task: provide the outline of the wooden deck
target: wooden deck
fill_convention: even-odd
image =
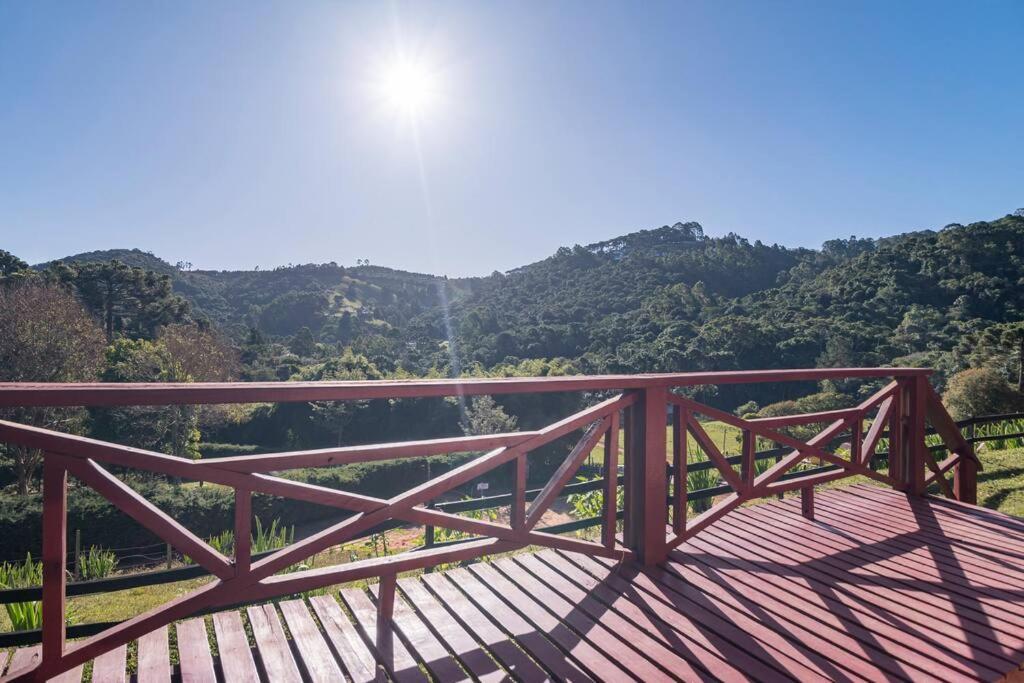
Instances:
[[[369,681],[384,673],[395,681],[450,680],[767,680],[997,680],[1017,672],[1024,656],[1024,522],[994,512],[936,498],[916,498],[868,485],[818,492],[813,523],[801,516],[797,498],[739,509],[672,552],[665,566],[643,572],[635,565],[548,549],[399,580],[390,652],[376,652],[375,592],[352,588],[311,598],[250,607],[243,611],[252,632],[247,634],[241,612],[227,612],[181,622],[143,637],[136,645],[139,681],[270,680]],[[95,660],[92,681],[125,680],[126,647]],[[38,651],[30,648],[15,651],[7,672],[21,667]],[[81,669],[58,680],[80,681]],[[172,646],[180,664],[171,665]]]

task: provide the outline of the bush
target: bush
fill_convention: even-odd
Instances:
[[[23,563],[0,563],[0,589],[6,589],[36,587],[42,585],[42,563],[34,561],[30,552]],[[5,605],[6,610],[14,631],[33,630],[41,628],[41,602],[35,601],[20,603],[9,603]]]
[[[79,574],[83,580],[90,580],[106,578],[114,572],[118,564],[117,556],[111,551],[95,546],[91,546],[88,551],[79,557]]]
[[[962,371],[951,377],[943,397],[943,402],[953,417],[958,420],[976,416],[1013,412],[1020,409],[1024,402],[1020,393],[1007,383],[1003,376],[995,370],[987,368],[975,368]]]

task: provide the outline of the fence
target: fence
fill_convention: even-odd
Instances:
[[[808,516],[813,515],[813,486],[847,476],[863,475],[919,496],[933,482],[948,496],[973,503],[977,459],[927,381],[928,369],[860,368],[584,377],[305,383],[0,385],[0,406],[137,405],[347,400],[566,391],[612,396],[536,431],[232,457],[198,462],[0,420],[0,440],[43,450],[43,587],[3,596],[42,600],[42,663],[25,678],[52,677],[174,620],[245,602],[259,601],[359,579],[380,577],[379,620],[390,621],[396,574],[529,546],[544,546],[651,564],[663,561],[667,552],[748,500],[800,489]],[[190,593],[125,622],[64,627],[66,596],[162,582],[147,574],[66,585],[66,490],[69,473],[198,563],[172,572],[173,581],[209,573],[217,578]],[[701,385],[822,380],[893,378],[892,382],[855,408],[792,416],[745,420],[671,391]],[[176,522],[109,472],[110,465],[225,485],[235,490],[235,556],[228,558]],[[273,474],[284,470],[482,450],[484,455],[387,500],[283,479]],[[272,495],[339,508],[351,515],[322,531],[259,557],[249,553],[252,495]],[[325,549],[397,523],[441,527],[473,537],[398,555],[282,574],[282,570]],[[505,465],[514,469],[512,493],[499,499],[511,508],[508,525],[457,515],[471,508],[465,500],[431,506],[433,500]],[[605,503],[599,517],[544,529],[537,524],[559,495],[601,489]],[[543,488],[526,489],[528,455],[540,447],[575,434],[578,440]],[[726,483],[720,493],[687,490],[688,450],[692,439]],[[732,425],[742,431],[742,456],[725,458],[703,429],[699,416]],[[591,451],[603,438],[605,478],[579,484],[569,483]],[[890,446],[888,475],[870,468],[878,442],[887,430]],[[939,464],[924,442],[929,420],[951,455]],[[689,520],[687,503],[697,495],[720,497],[709,509]],[[785,427],[828,424],[814,437],[803,442],[784,432]],[[558,533],[599,525],[599,541],[562,536]],[[780,453],[756,454],[757,438],[781,444]],[[666,415],[674,433],[671,466],[666,467]],[[846,433],[850,453],[829,451],[830,445]],[[778,460],[759,474],[755,462],[768,456]],[[812,458],[826,464],[825,468],[796,469]],[[620,483],[626,500],[621,511],[615,503]],[[85,639],[66,646],[68,636]]]

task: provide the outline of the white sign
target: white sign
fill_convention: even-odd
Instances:
[[[477,490],[480,491],[484,491],[489,489],[489,484],[487,483],[478,483],[477,486]]]

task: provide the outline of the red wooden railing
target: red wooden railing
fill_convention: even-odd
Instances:
[[[543,546],[654,564],[662,562],[669,551],[748,500],[800,489],[806,515],[813,516],[813,486],[844,477],[863,475],[919,496],[934,482],[948,496],[973,504],[977,459],[927,381],[927,369],[864,368],[581,377],[298,383],[158,384],[0,384],[0,406],[97,406],[345,400],[564,391],[615,393],[610,398],[535,431],[323,449],[196,461],[0,420],[0,441],[43,450],[43,617],[41,662],[32,669],[11,674],[15,680],[46,680],[159,627],[211,607],[282,596],[369,577],[381,578],[378,607],[382,627],[390,619],[397,573],[529,546]],[[76,643],[65,644],[66,491],[69,473],[217,577],[189,594]],[[854,408],[786,417],[743,419],[677,394],[672,389],[702,385],[845,379],[893,378],[893,382]],[[234,557],[225,557],[105,469],[110,465],[225,485],[235,490]],[[480,457],[387,500],[290,480],[271,474],[285,470],[483,450]],[[278,572],[390,520],[448,528],[480,537],[462,544],[284,574]],[[250,552],[251,497],[255,492],[340,508],[353,514],[320,532],[253,562]],[[602,437],[605,445],[606,471],[603,522],[598,543],[535,530],[539,520]],[[431,500],[511,462],[515,472],[509,525],[469,518],[427,507]],[[686,462],[691,438],[715,466],[732,491],[695,519],[686,519]],[[532,503],[526,500],[527,459],[532,450],[576,432],[582,435]],[[737,473],[703,430],[698,415],[736,426],[743,431],[743,459]],[[793,449],[776,464],[755,477],[754,456],[757,437]],[[624,440],[625,499],[622,537],[618,537],[616,500],[620,429]],[[868,466],[884,430],[890,436],[889,474],[877,473]],[[924,442],[928,421],[945,442],[951,456],[938,464]],[[783,478],[809,457],[836,466],[838,470]],[[779,430],[788,426],[828,423],[815,437],[803,442]],[[666,476],[666,418],[673,427],[673,477]],[[849,434],[849,453],[828,449],[842,435]]]

